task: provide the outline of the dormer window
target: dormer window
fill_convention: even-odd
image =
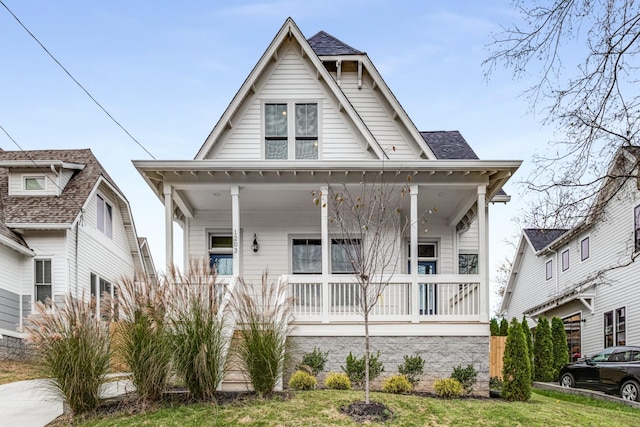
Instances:
[[[281,159],[285,160],[290,158],[301,159],[318,159],[318,103],[266,103],[264,119],[265,125],[265,159]],[[294,117],[290,117],[290,110],[294,111]]]
[[[112,207],[104,198],[99,195],[96,195],[97,222],[97,226],[98,230],[104,233],[107,237],[112,238]]]
[[[28,192],[42,192],[46,190],[46,180],[44,175],[40,175],[36,176],[25,176],[23,181],[24,185],[24,190]]]

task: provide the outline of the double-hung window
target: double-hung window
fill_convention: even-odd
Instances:
[[[590,256],[590,250],[589,237],[585,237],[585,238],[581,240],[581,261],[583,261],[587,260]]]
[[[553,276],[553,260],[548,260],[546,263],[546,280],[550,280]]]
[[[97,226],[98,230],[104,233],[107,237],[112,238],[112,228],[113,224],[112,207],[102,196],[96,194],[96,206],[97,212],[96,216]]]
[[[604,313],[604,344],[605,348],[617,345],[619,346],[626,345],[626,311],[624,306],[615,310]]]
[[[51,263],[51,259],[37,259],[35,262],[35,300],[44,303],[47,298],[52,298],[52,284]]]
[[[567,249],[563,251],[561,255],[562,261],[562,271],[565,271],[569,269],[569,249]]]
[[[318,159],[318,103],[266,103],[264,113],[265,159],[278,159],[285,160],[290,158],[301,159]],[[292,109],[294,118],[290,118],[290,109]]]
[[[114,298],[114,287],[112,283],[93,273],[90,273],[91,293],[96,302],[96,311],[100,313],[102,319],[107,319],[111,314],[109,305],[105,302],[105,297],[109,297]]]
[[[322,274],[322,260],[321,239],[292,239],[292,274]]]
[[[358,267],[358,258],[361,254],[361,239],[331,239],[331,272],[335,274],[352,273],[356,272],[356,267]]]

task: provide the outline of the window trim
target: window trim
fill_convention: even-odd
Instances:
[[[321,160],[321,156],[322,136],[321,138],[322,120],[322,99],[310,99],[306,98],[298,99],[291,99],[266,99],[261,101],[261,159],[271,161],[288,161]],[[295,126],[296,104],[315,104],[317,107],[317,159],[296,159],[296,142],[297,138]],[[267,139],[266,130],[266,106],[273,104],[283,104],[287,106],[287,159],[266,159],[266,143]],[[304,139],[309,137],[303,137],[299,139]]]
[[[545,273],[546,279],[547,281],[552,279],[553,277],[553,259],[548,259],[545,264]]]
[[[561,260],[562,270],[563,272],[569,270],[570,266],[570,253],[569,248],[568,248],[561,252]],[[566,255],[566,266],[565,263],[565,253]]]
[[[581,262],[587,261],[590,257],[590,236],[587,236],[581,239],[580,240],[580,254]],[[586,242],[586,257],[585,255],[584,246],[584,242]]]

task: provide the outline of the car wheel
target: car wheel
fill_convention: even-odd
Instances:
[[[573,388],[574,386],[574,379],[573,375],[569,373],[564,373],[560,379],[560,384],[562,387]]]
[[[633,401],[640,401],[640,387],[638,383],[633,380],[629,380],[624,383],[620,389],[620,394],[621,398],[626,400]]]

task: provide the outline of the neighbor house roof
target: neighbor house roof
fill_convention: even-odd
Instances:
[[[568,229],[525,229],[523,230],[534,249],[537,252],[545,248],[551,243],[560,237],[568,231]]]
[[[362,54],[364,53],[352,47],[329,34],[323,31],[322,30],[307,40],[311,47],[318,56],[356,55]]]
[[[78,150],[44,150],[22,151],[0,151],[0,196],[3,200],[0,204],[3,208],[2,221],[3,225],[10,224],[70,224],[74,222],[98,180],[101,176],[122,194],[121,192],[89,149],[82,149]],[[25,196],[8,194],[8,183],[9,169],[2,166],[20,161],[37,164],[38,161],[57,160],[67,163],[72,163],[84,165],[81,170],[77,170],[61,192],[60,196],[51,195]]]

